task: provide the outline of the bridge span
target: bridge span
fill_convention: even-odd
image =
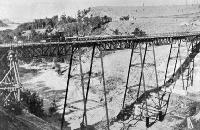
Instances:
[[[200,45],[200,32],[185,32],[181,33],[174,33],[162,34],[145,37],[123,36],[110,36],[77,38],[72,41],[60,42],[36,43],[27,43],[19,44],[15,43],[9,44],[0,44],[0,55],[6,54],[11,48],[15,54],[9,54],[9,56],[13,56],[9,59],[10,63],[10,69],[0,83],[1,89],[7,89],[11,92],[18,92],[14,94],[19,95],[17,100],[20,100],[20,94],[21,88],[17,67],[17,58],[21,60],[34,58],[57,57],[69,57],[69,65],[67,83],[65,94],[65,99],[62,118],[61,129],[63,129],[63,123],[67,106],[68,92],[70,85],[70,80],[72,77],[71,73],[74,60],[74,55],[78,53],[79,57],[78,62],[80,66],[80,75],[81,79],[80,81],[83,93],[84,110],[82,120],[82,127],[87,127],[87,105],[88,95],[90,87],[90,83],[92,76],[93,64],[96,50],[98,49],[100,53],[101,65],[101,75],[103,82],[105,108],[106,120],[98,122],[95,126],[104,125],[109,129],[113,122],[122,121],[133,120],[136,122],[129,122],[133,125],[140,121],[146,121],[146,127],[150,127],[157,121],[162,121],[166,114],[171,93],[167,88],[171,86],[175,86],[177,80],[181,78],[184,91],[193,84],[194,58],[199,53]],[[103,52],[106,51],[122,50],[123,49],[131,49],[130,62],[127,66],[129,67],[127,75],[126,85],[124,88],[123,100],[120,113],[115,117],[109,114],[108,108],[105,77],[104,74]],[[160,86],[158,82],[158,75],[155,55],[160,55],[155,53],[155,46],[159,46],[162,45],[169,45],[170,49],[168,53],[168,60],[167,60],[163,84]],[[92,48],[90,63],[90,68],[87,74],[88,78],[87,81],[83,76],[81,56],[81,48]],[[154,80],[152,84],[145,84],[148,79],[146,70],[152,69],[152,76]],[[134,84],[130,84],[131,76],[135,76],[136,75],[139,77],[134,79],[138,83]],[[181,48],[184,48],[187,52],[187,56],[183,57],[181,55]],[[170,63],[173,68],[172,74],[169,74],[169,69]],[[139,68],[140,72],[138,73],[131,72],[132,70]],[[14,77],[14,81],[10,81],[10,74]],[[138,57],[140,60],[134,61],[134,57]],[[15,89],[9,89],[13,85]],[[148,86],[153,86],[153,88],[148,88]],[[131,94],[135,97],[130,98]],[[11,74],[12,70],[14,74]],[[86,81],[86,85],[84,85]]]
[[[136,37],[131,35],[123,36],[109,36],[87,37],[83,37],[79,38],[79,37],[73,39],[73,41],[59,42],[50,42],[44,43],[40,42],[34,43],[35,42],[19,43],[14,43],[0,44],[0,50],[1,52],[5,52],[11,48],[17,51],[18,55],[18,57],[28,58],[39,57],[60,57],[68,55],[70,55],[72,51],[72,48],[89,47],[95,46],[99,48],[103,51],[108,51],[126,49],[131,49],[139,43],[146,43],[158,45],[165,44],[173,43],[179,40],[189,40],[199,36],[200,32],[177,32],[175,33],[154,34],[153,35],[144,37]]]

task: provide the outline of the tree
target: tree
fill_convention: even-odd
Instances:
[[[50,19],[52,19],[53,27],[55,27],[57,25],[58,21],[58,15],[54,16]]]
[[[102,22],[100,17],[98,16],[94,17],[91,17],[90,19],[90,23],[93,28],[99,28],[100,27]]]
[[[39,117],[43,117],[44,115],[43,104],[43,100],[39,98],[39,96],[34,92],[35,93],[30,93],[32,92],[25,90],[27,91],[25,91],[21,93],[21,101],[24,106],[29,110],[29,112]]]
[[[82,17],[82,12],[79,10],[78,9],[77,16],[78,22],[81,21]]]
[[[43,39],[44,36],[45,38],[45,34],[43,34],[37,33],[33,28],[31,31],[31,37],[32,41],[37,42],[38,42]]]
[[[88,17],[84,17],[83,20],[83,22],[87,27],[90,23],[90,19]]]
[[[124,16],[120,17],[120,20],[124,20],[128,21],[129,19],[129,14],[128,16]]]
[[[14,41],[13,40],[14,34],[12,30],[7,29],[7,30],[0,31],[0,43],[6,43]]]
[[[74,18],[69,16],[66,18],[67,23],[71,23],[76,22],[78,21]]]
[[[61,19],[60,22],[64,24],[65,23],[67,23],[66,15],[61,15]]]
[[[103,18],[102,16],[102,20],[103,24],[108,23],[112,21],[112,18],[107,16],[106,14]]]
[[[120,30],[116,29],[112,32],[116,35],[119,35],[119,31]]]
[[[48,19],[47,22],[47,26],[51,26],[53,28],[54,27],[54,23],[53,23],[52,19]]]
[[[146,36],[146,33],[138,28],[135,28],[134,32],[131,33],[134,34],[136,36],[141,37]]]
[[[49,109],[49,114],[52,115],[58,110],[58,106],[57,106],[55,98],[54,97],[52,104],[51,102],[51,107]]]

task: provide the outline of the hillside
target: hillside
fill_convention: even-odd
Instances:
[[[129,34],[134,31],[136,27],[141,29],[147,33],[148,34],[162,33],[177,32],[194,31],[198,31],[200,30],[199,23],[200,9],[198,5],[187,5],[189,6],[181,5],[177,5],[175,6],[155,6],[133,7],[114,7],[110,6],[106,7],[107,6],[101,7],[94,7],[90,9],[92,10],[88,13],[88,17],[89,15],[96,16],[102,16],[106,15],[112,18],[113,20],[112,22],[108,23],[105,30],[103,31],[101,35],[114,35],[113,31],[117,29],[122,34]],[[129,16],[129,20],[121,20],[119,19],[124,16]]]
[[[0,27],[7,27],[8,25],[4,23],[4,22],[0,20]]]
[[[102,16],[106,15],[111,17],[114,19],[118,20],[119,17],[128,15],[132,18],[133,17],[138,18],[142,18],[147,17],[145,18],[160,17],[165,17],[174,16],[174,17],[179,15],[192,14],[196,13],[200,11],[200,9],[198,5],[187,5],[189,6],[181,5],[176,5],[172,6],[143,6],[145,7],[139,6],[131,6],[127,7],[119,6],[103,6],[95,7],[91,8],[91,11],[87,14],[89,15],[98,16]]]
[[[15,116],[15,115],[8,113],[1,108],[0,109],[0,129],[3,130],[59,130],[59,128],[57,128],[54,126],[35,116],[29,113],[23,113],[25,114]]]
[[[16,29],[19,24],[20,23],[16,23],[12,21],[11,21],[8,19],[0,19],[0,31],[8,30],[6,29],[12,30]]]

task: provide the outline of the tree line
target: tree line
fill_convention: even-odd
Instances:
[[[103,29],[105,24],[111,22],[112,18],[105,15],[104,17],[89,15],[88,13],[90,12],[91,8],[87,8],[89,9],[80,10],[77,12],[77,16],[78,17],[74,18],[70,16],[67,16],[64,14],[60,16],[60,19],[57,14],[51,18],[37,19],[36,18],[33,22],[29,22],[21,24],[14,31],[14,35],[17,36],[18,40],[27,41],[39,41],[48,37],[56,37],[54,36],[58,34],[55,32],[63,32],[65,37],[82,36],[86,36],[95,34],[96,35],[100,34]],[[23,33],[27,31],[31,32],[29,37],[24,36]],[[45,32],[41,34],[36,31],[38,29],[43,29],[46,31]],[[10,41],[14,40],[10,38]]]

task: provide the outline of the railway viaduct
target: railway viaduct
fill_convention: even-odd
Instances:
[[[200,32],[182,32],[178,33],[158,34],[144,37],[124,36],[90,37],[78,39],[72,41],[60,42],[36,43],[28,43],[16,44],[18,43],[0,44],[0,50],[1,60],[8,56],[7,63],[2,62],[1,64],[9,64],[9,68],[4,75],[0,84],[0,89],[9,91],[8,95],[5,98],[5,103],[12,94],[16,97],[16,100],[20,100],[20,92],[22,87],[20,82],[17,61],[18,59],[23,60],[36,58],[57,57],[69,57],[69,65],[67,82],[66,86],[65,99],[62,118],[61,129],[63,128],[63,124],[67,103],[68,90],[70,82],[72,63],[74,59],[73,57],[75,54],[79,54],[79,59],[80,67],[82,67],[81,62],[81,56],[80,49],[86,47],[92,49],[90,64],[90,69],[88,73],[88,80],[85,88],[83,84],[83,75],[82,68],[80,68],[80,72],[83,94],[84,109],[83,116],[83,127],[87,127],[87,102],[90,85],[90,81],[92,74],[94,55],[96,49],[100,50],[101,65],[104,93],[106,120],[98,123],[99,124],[105,124],[108,130],[112,122],[129,120],[129,118],[133,118],[136,122],[141,121],[146,121],[146,127],[149,127],[157,121],[162,121],[166,114],[171,93],[167,88],[174,85],[178,79],[181,79],[183,83],[183,89],[187,90],[188,87],[193,85],[194,58],[199,53],[200,45]],[[124,94],[121,111],[117,116],[110,118],[109,115],[106,96],[106,86],[104,74],[103,58],[102,53],[104,51],[110,51],[123,50],[125,49],[131,49],[130,62],[127,66],[129,66],[126,85],[124,88]],[[158,86],[158,79],[155,54],[156,53],[154,47],[159,46],[165,44],[171,45],[168,53],[168,57],[163,84],[164,85]],[[129,90],[131,85],[129,83],[131,71],[133,67],[139,67],[141,71],[139,76],[138,83],[131,86],[135,86],[135,98],[128,104],[126,103],[127,99],[127,93]],[[149,89],[145,83],[145,73],[144,69],[147,69],[152,67],[154,71],[155,84],[154,88]],[[187,51],[187,56],[184,58],[181,57],[181,47],[185,47]],[[169,64],[173,62],[173,74],[169,74],[168,70]],[[135,56],[139,56],[140,62],[138,63],[134,62],[133,60]],[[147,59],[147,54],[151,55],[152,59]],[[173,49],[176,51],[175,55],[171,54]],[[179,60],[181,64],[178,66]]]

